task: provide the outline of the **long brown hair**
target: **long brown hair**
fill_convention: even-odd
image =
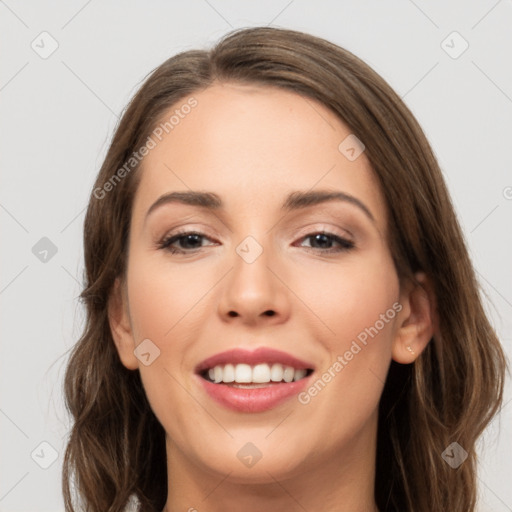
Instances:
[[[474,512],[477,490],[475,442],[501,406],[507,364],[502,348],[481,304],[480,290],[440,168],[424,134],[408,108],[380,76],[350,52],[320,38],[292,30],[259,27],[233,31],[211,49],[187,51],[172,57],[152,72],[128,106],[118,126],[91,195],[84,226],[85,286],[81,296],[87,312],[84,333],[73,349],[65,374],[64,391],[67,407],[74,420],[64,458],[63,483],[66,511],[73,512],[72,480],[81,506],[88,511],[122,511],[131,497],[139,501],[140,510],[161,511],[167,499],[167,481],[165,432],[150,408],[138,371],[127,370],[121,363],[112,338],[107,313],[108,301],[115,279],[124,276],[132,203],[143,161],[126,167],[168,110],[216,82],[232,82],[283,88],[321,102],[335,113],[365,145],[365,151],[385,197],[389,216],[389,245],[401,283],[422,270],[431,281],[436,298],[438,321],[437,332],[415,363],[403,366],[392,361],[380,404],[376,464],[375,498],[380,511]],[[468,453],[467,459],[456,469],[443,460],[442,453],[455,441]]]

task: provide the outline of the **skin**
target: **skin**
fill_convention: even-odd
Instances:
[[[165,430],[169,481],[167,511],[213,511],[238,510],[253,511],[310,510],[364,512],[378,510],[373,498],[378,405],[391,359],[403,364],[413,363],[431,338],[433,301],[425,275],[417,274],[424,286],[400,286],[386,239],[387,215],[384,200],[364,151],[355,161],[349,161],[337,148],[351,130],[323,105],[287,91],[246,85],[216,84],[194,95],[199,104],[145,157],[140,183],[134,200],[130,232],[126,281],[117,281],[109,305],[110,324],[120,359],[127,368],[139,371],[152,408]],[[253,349],[262,346],[277,348],[313,363],[318,378],[350,348],[352,341],[397,302],[403,307],[308,404],[300,404],[296,396],[274,409],[259,413],[237,413],[216,403],[202,390],[192,369],[210,355],[235,347]],[[353,195],[365,204],[376,220],[372,222],[362,210],[347,202],[327,202],[285,215],[279,208],[289,191],[331,189]],[[146,218],[147,209],[164,193],[189,190],[214,191],[225,203],[225,209],[214,212],[195,206],[173,203],[157,208]],[[200,241],[173,243],[189,254],[173,254],[156,246],[163,237],[175,234],[178,228],[206,234]],[[237,246],[250,234],[264,250],[250,265],[236,253]],[[323,230],[354,242],[355,249],[327,254],[329,248],[340,248],[336,241],[316,243],[313,235]],[[134,354],[134,348],[146,338],[160,349],[160,355],[147,367]],[[249,441],[262,453],[262,458],[250,469],[240,462],[236,453]]]

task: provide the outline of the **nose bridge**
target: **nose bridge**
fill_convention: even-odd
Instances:
[[[260,223],[259,228],[246,236],[235,246],[232,261],[232,268],[224,287],[220,306],[221,314],[231,316],[239,316],[248,321],[253,321],[260,316],[284,315],[286,308],[286,299],[282,284],[278,278],[274,275],[275,271],[273,267],[278,268],[277,253],[271,241],[272,237],[265,232],[269,231]]]
[[[237,257],[234,260],[235,269],[244,269],[244,265],[262,271],[269,264],[270,254],[274,252],[272,240],[273,230],[270,230],[269,220],[264,216],[265,211],[259,200],[245,203],[244,212],[238,218],[238,222],[235,224],[233,233],[234,249]],[[249,274],[255,271],[248,268]]]
[[[256,235],[248,235],[236,246],[231,279],[232,285],[237,288],[237,295],[243,297],[247,300],[259,298],[260,300],[267,294],[269,294],[272,287],[271,281],[273,276],[269,270],[272,250],[268,239],[260,234]]]

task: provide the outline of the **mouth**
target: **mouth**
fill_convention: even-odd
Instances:
[[[203,388],[209,396],[219,404],[237,412],[262,412],[276,407],[300,392],[308,383],[315,369],[313,365],[283,352],[268,348],[261,347],[254,351],[249,351],[238,349],[227,351],[208,358],[196,367],[195,372]]]
[[[206,369],[199,373],[202,378],[212,383],[228,385],[232,387],[243,389],[256,389],[280,383],[287,383],[299,381],[304,378],[309,377],[313,372],[313,368],[295,368],[291,366],[286,366],[279,363],[263,363],[252,366],[248,364],[228,364],[222,365],[217,365],[211,368]]]

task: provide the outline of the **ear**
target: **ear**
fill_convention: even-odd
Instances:
[[[138,361],[134,353],[135,345],[129,313],[127,293],[119,278],[116,279],[108,301],[108,315],[110,327],[113,339],[122,363],[125,367],[131,370],[135,370],[139,368]]]
[[[400,302],[402,308],[397,317],[397,328],[392,348],[392,359],[399,363],[406,364],[414,362],[419,355],[425,348],[437,330],[436,305],[432,285],[424,273],[420,272],[415,275],[416,282],[410,280],[400,293]]]

